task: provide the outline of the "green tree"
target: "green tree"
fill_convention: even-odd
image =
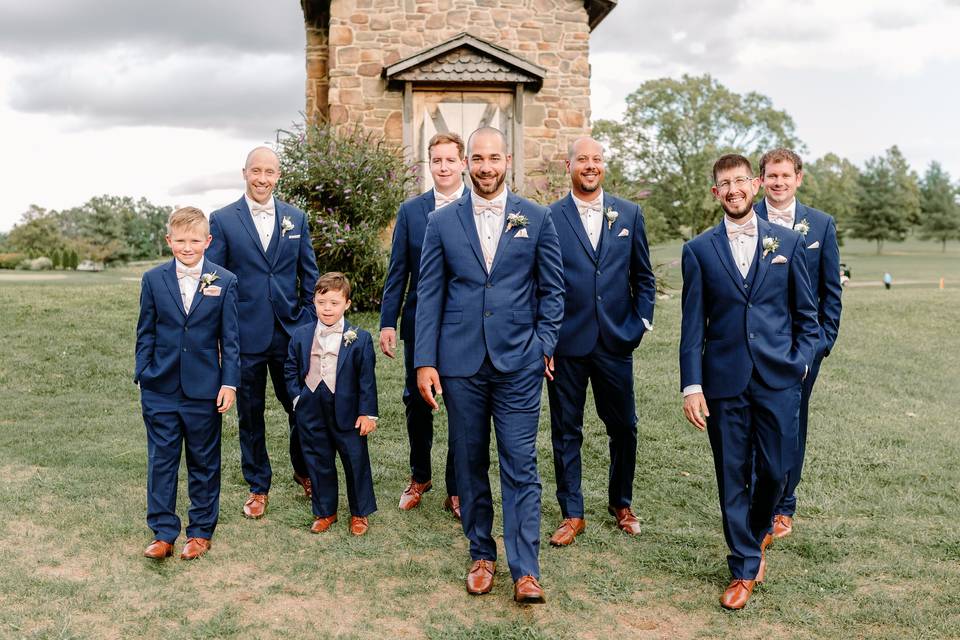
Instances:
[[[959,190],[951,181],[949,174],[936,162],[931,162],[920,184],[921,204],[922,217],[919,227],[920,238],[939,240],[945,253],[947,240],[960,239],[960,205],[957,200]]]
[[[838,239],[842,242],[843,234],[849,222],[855,216],[861,196],[861,186],[859,181],[860,171],[852,162],[833,153],[828,153],[822,157],[805,165],[803,183],[800,190],[800,196],[803,202],[828,213],[836,219]]]
[[[785,112],[774,108],[770,99],[753,91],[742,95],[731,91],[708,75],[696,77],[685,75],[678,79],[665,78],[647,81],[627,97],[627,109],[621,122],[602,120],[596,123],[594,133],[609,148],[608,171],[634,182],[639,192],[649,192],[643,203],[650,226],[671,237],[690,237],[717,222],[721,211],[709,192],[712,164],[722,153],[735,152],[756,158],[768,149],[781,146],[802,150],[802,145],[795,135],[793,119]]]
[[[911,170],[899,149],[893,145],[884,156],[869,159],[860,175],[861,197],[854,216],[849,222],[852,236],[877,242],[877,254],[881,254],[884,241],[900,242],[905,239],[910,227],[910,221],[920,217],[920,197],[916,176]]]
[[[60,248],[64,242],[56,217],[53,213],[32,204],[29,209],[22,214],[21,222],[14,226],[8,237],[8,243],[14,250],[25,253],[31,257],[48,256],[55,250]]]
[[[128,241],[127,230],[134,216],[131,205],[132,199],[116,196],[103,195],[94,197],[82,205],[59,213],[65,222],[64,228],[69,230],[76,244],[84,246],[84,253],[92,260],[105,263],[124,262],[133,258],[134,252]]]
[[[50,256],[51,261],[54,269],[60,269],[62,262],[62,258],[61,253],[59,249],[55,249]]]

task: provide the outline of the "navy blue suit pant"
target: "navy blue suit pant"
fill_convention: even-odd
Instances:
[[[775,514],[781,514],[793,517],[795,513],[797,501],[795,492],[800,481],[804,462],[807,434],[809,403],[812,390],[818,375],[823,358],[821,353],[815,359],[803,383],[800,403],[798,429],[798,446],[795,459],[787,474],[786,483],[782,496],[775,510]]]
[[[414,339],[404,340],[405,384],[403,395],[406,418],[406,424],[410,447],[410,468],[412,479],[420,484],[432,480],[432,469],[431,454],[434,434],[432,409],[423,399],[418,390],[414,362]],[[448,445],[446,456],[445,479],[447,494],[453,496],[458,495],[453,460],[452,450]]]

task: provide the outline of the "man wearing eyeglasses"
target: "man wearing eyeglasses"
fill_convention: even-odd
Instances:
[[[725,213],[721,223],[686,243],[682,253],[683,285],[680,366],[684,416],[698,429],[708,431],[715,464],[724,534],[729,549],[728,564],[733,578],[719,600],[727,609],[743,609],[757,582],[763,582],[774,509],[783,489],[788,468],[797,448],[797,424],[802,382],[812,364],[819,339],[816,304],[810,289],[801,234],[758,218],[751,207],[760,184],[745,156],[724,155],[714,163],[712,192]]]

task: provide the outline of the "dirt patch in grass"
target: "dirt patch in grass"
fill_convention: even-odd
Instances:
[[[21,484],[37,478],[43,468],[38,466],[17,464],[7,464],[0,467],[0,480],[4,483],[17,484]]]

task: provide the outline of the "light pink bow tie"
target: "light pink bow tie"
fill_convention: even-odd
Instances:
[[[255,215],[259,213],[263,213],[269,216],[273,216],[275,213],[274,206],[272,203],[267,205],[254,204],[251,209],[251,213]]]
[[[768,205],[768,219],[772,222],[778,222],[786,224],[792,223],[793,219],[793,214],[789,209],[785,210],[777,209]]]
[[[445,196],[439,193],[436,198],[435,207],[437,209],[441,208],[450,204],[457,201],[459,198],[456,194],[449,196]]]
[[[190,268],[183,268],[178,265],[176,271],[177,276],[178,280],[182,279],[186,277],[190,277],[194,279],[199,279],[201,274],[201,270],[199,266]]]
[[[492,204],[474,204],[474,214],[478,216],[488,212],[496,216],[502,216],[504,209],[502,205]]]
[[[754,224],[750,223],[737,227],[727,227],[727,235],[729,240],[733,240],[742,235],[749,237],[756,237],[756,229]]]
[[[320,332],[320,337],[326,337],[332,335],[337,335],[342,334],[343,331],[342,326],[332,326],[332,327],[324,325]]]
[[[602,213],[602,204],[599,198],[596,201],[588,203],[585,205],[578,205],[578,210],[581,215],[585,215],[591,212],[596,213]]]

